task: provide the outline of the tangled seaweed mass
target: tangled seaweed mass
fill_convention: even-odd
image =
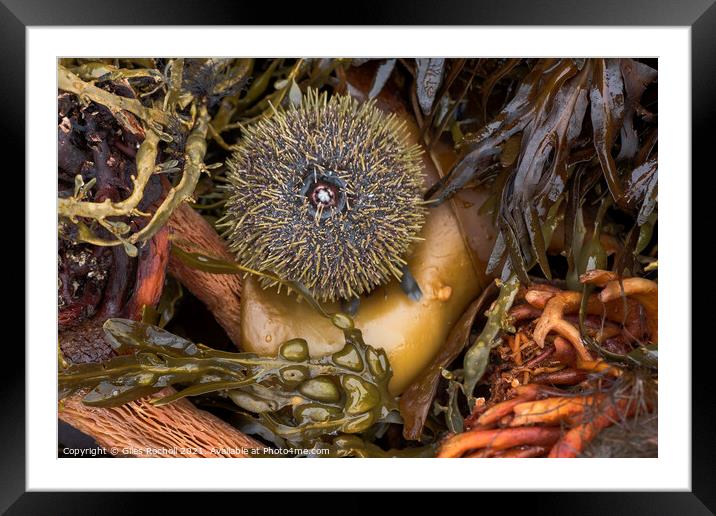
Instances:
[[[105,448],[132,448],[153,443],[190,450],[186,456],[217,456],[209,448],[304,451],[293,456],[370,457],[653,457],[658,455],[658,61],[651,59],[200,59],[165,58],[63,59],[58,64],[58,213],[59,417]]]

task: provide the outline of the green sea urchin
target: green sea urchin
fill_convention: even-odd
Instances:
[[[420,146],[408,144],[405,126],[393,115],[386,115],[371,102],[361,103],[348,96],[320,94],[312,89],[303,98],[300,106],[278,111],[248,128],[235,153],[228,161],[229,196],[226,215],[222,220],[231,249],[243,265],[261,271],[270,271],[283,279],[301,282],[321,301],[355,298],[386,282],[392,277],[401,279],[407,254],[425,219],[425,209],[422,199],[423,184]],[[264,280],[264,286],[271,285],[271,280]]]

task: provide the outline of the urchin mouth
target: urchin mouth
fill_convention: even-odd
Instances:
[[[308,199],[309,213],[312,217],[319,216],[321,220],[327,218],[336,213],[341,213],[345,211],[346,207],[346,185],[345,181],[338,177],[329,173],[320,173],[312,170],[305,178],[300,193]]]

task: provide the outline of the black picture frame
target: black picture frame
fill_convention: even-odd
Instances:
[[[0,88],[0,140],[18,159],[15,169],[24,171],[25,103],[25,77],[26,57],[25,28],[33,25],[277,25],[301,23],[313,25],[350,23],[356,25],[580,25],[691,26],[692,114],[692,142],[693,170],[713,171],[712,151],[716,139],[711,124],[716,121],[716,7],[713,0],[639,0],[628,2],[601,0],[577,3],[567,0],[453,0],[438,2],[414,1],[407,5],[387,0],[363,2],[337,16],[335,3],[313,1],[308,5],[280,8],[274,3],[215,0],[208,9],[206,2],[187,0],[128,0],[100,3],[95,0],[0,0]],[[551,493],[510,494],[509,507],[516,510],[524,504],[531,513],[568,514],[714,514],[716,510],[716,448],[713,441],[716,434],[713,395],[710,386],[714,342],[692,338],[692,488],[691,492]],[[25,353],[18,340],[4,343],[4,363],[14,365],[3,369],[0,400],[4,422],[0,426],[1,460],[0,510],[12,514],[122,514],[150,507],[147,493],[88,493],[26,492],[25,389]],[[358,493],[346,493],[340,505],[355,513],[374,509],[373,502]],[[165,513],[186,502],[176,493],[166,493],[157,499]],[[241,495],[241,511],[266,510],[260,498]],[[501,492],[470,501],[475,509],[500,502]],[[706,255],[694,254],[693,270],[711,270],[713,266]],[[292,493],[291,504],[311,507],[311,493]],[[691,304],[698,318],[710,304],[693,300],[682,300]],[[694,200],[693,222],[698,228],[699,209],[709,207]],[[684,341],[675,345],[689,346],[691,337],[684,334]],[[26,202],[31,192],[25,192]]]

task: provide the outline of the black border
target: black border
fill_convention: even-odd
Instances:
[[[440,3],[417,0],[403,6],[396,0],[358,2],[346,6],[314,0],[304,5],[263,2],[173,0],[124,0],[100,3],[96,0],[0,0],[0,139],[5,173],[11,173],[5,159],[11,155],[18,158],[12,170],[24,170],[25,118],[24,114],[25,82],[25,27],[36,25],[247,25],[322,24],[389,25],[598,25],[691,26],[692,36],[692,169],[714,174],[713,150],[716,139],[712,124],[716,121],[716,10],[713,0],[597,0],[576,3],[569,0],[444,0]],[[508,507],[539,514],[713,514],[716,509],[716,458],[713,392],[709,379],[713,374],[714,339],[694,339],[692,396],[692,491],[687,493],[510,493]],[[148,508],[148,493],[25,493],[25,414],[24,349],[15,342],[3,342],[3,361],[5,365],[0,393],[3,423],[0,427],[0,510],[9,514],[125,514]],[[341,493],[338,507],[342,512],[363,513],[377,506],[364,495]],[[711,211],[708,202],[694,200],[696,235],[711,234],[709,226],[700,227]],[[265,495],[238,494],[241,511],[267,510]],[[504,494],[478,494],[465,500],[475,510],[488,507],[488,501],[505,507]],[[164,513],[176,510],[187,497],[165,492],[157,498]],[[315,507],[316,493],[291,493],[291,506]],[[713,271],[713,262],[706,253],[694,255],[694,270]],[[711,305],[691,299],[692,307],[704,315]],[[416,493],[410,496],[420,503],[424,495]],[[270,507],[275,510],[276,497],[271,496]],[[702,189],[702,194],[710,195],[710,189]],[[688,345],[688,335],[684,335],[684,346]],[[668,171],[685,174],[689,171]]]

